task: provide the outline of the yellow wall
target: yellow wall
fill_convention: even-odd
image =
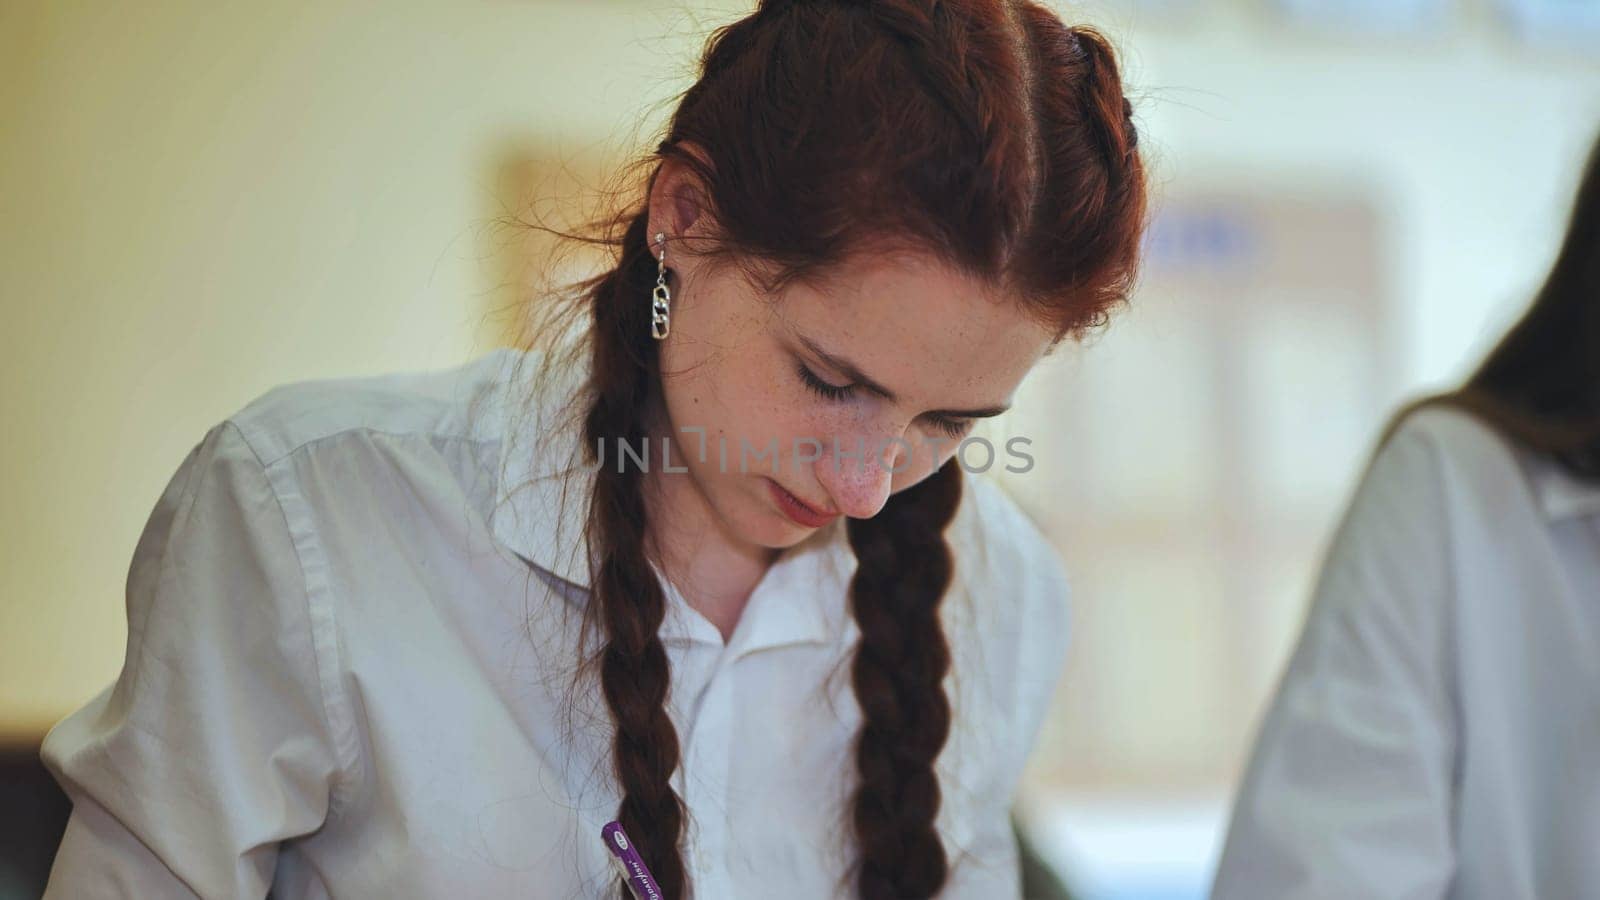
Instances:
[[[510,160],[553,150],[580,164],[604,142],[630,139],[641,116],[677,89],[709,20],[622,3],[248,4],[165,2],[131,4],[9,0],[0,9],[0,352],[5,375],[0,390],[0,735],[31,737],[114,678],[124,653],[123,582],[138,532],[170,474],[207,428],[276,382],[317,376],[447,365],[495,342],[484,321],[498,276],[495,183]]]

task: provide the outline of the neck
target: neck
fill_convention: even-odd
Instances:
[[[665,473],[656,464],[643,479],[648,520],[647,551],[689,604],[717,627],[725,643],[729,640],[752,592],[780,552],[739,538],[714,513],[694,478],[687,473]],[[670,432],[651,430],[652,449],[658,452],[662,441]],[[672,454],[678,459],[686,459],[674,440]]]

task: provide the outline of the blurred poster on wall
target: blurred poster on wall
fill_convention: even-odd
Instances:
[[[1422,36],[1441,33],[1446,27],[1453,10],[1453,0],[1274,0],[1280,12],[1291,24],[1318,30],[1327,30],[1347,35],[1396,36]]]
[[[1081,11],[1087,21],[1109,24],[1121,24],[1136,23],[1157,28],[1186,27],[1196,24],[1202,15],[1214,14],[1222,0],[1081,0],[1068,5],[1074,13]]]
[[[1125,0],[1128,7],[1142,14],[1163,15],[1187,15],[1206,6],[1208,0]]]
[[[1236,175],[1188,178],[1163,190],[1149,234],[1144,275],[1128,307],[1115,312],[1109,328],[1051,357],[1020,391],[1012,426],[1032,438],[1036,467],[1002,481],[1058,545],[1074,583],[1073,646],[1062,704],[1046,726],[1042,758],[1071,762],[1039,776],[1068,790],[1085,785],[1223,784],[1241,763],[1253,720],[1304,614],[1319,551],[1395,391],[1398,346],[1378,201],[1363,185],[1309,173],[1281,177]]]
[[[1600,66],[1600,0],[1498,0],[1501,12],[1521,38],[1535,45],[1590,51],[1589,61]]]
[[[612,196],[601,189],[623,160],[617,148],[575,150],[561,141],[531,142],[513,139],[495,148],[478,182],[492,187],[482,194],[487,204],[482,217],[489,225],[479,230],[481,272],[486,284],[481,298],[486,340],[497,346],[536,345],[587,323],[580,318],[551,319],[558,307],[552,301],[556,296],[569,294],[570,285],[613,264],[611,248],[558,238],[552,231],[591,233],[587,225],[610,213]]]

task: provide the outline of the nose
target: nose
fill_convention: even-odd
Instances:
[[[891,493],[895,475],[908,470],[912,459],[912,447],[902,434],[891,435],[835,435],[816,463],[816,477],[842,514],[854,518],[869,518],[881,511]]]

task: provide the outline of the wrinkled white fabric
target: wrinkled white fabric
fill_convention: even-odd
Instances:
[[[497,350],[450,370],[292,383],[268,392],[210,430],[177,469],[138,542],[127,581],[128,648],[118,680],[48,732],[41,756],[75,804],[46,892],[54,900],[124,897],[280,898],[587,898],[616,896],[600,828],[618,809],[610,772],[608,713],[593,690],[570,691],[580,615],[588,596],[581,528],[587,473],[552,474],[578,438],[550,427],[575,379],[534,394],[511,363],[537,363],[518,350]],[[854,559],[839,521],[783,554],[758,584],[729,642],[668,583],[669,613],[661,632],[672,664],[671,712],[684,753],[673,783],[691,810],[685,851],[697,898],[813,898],[847,895],[852,850],[844,805],[856,775],[850,746],[861,719],[847,676],[856,630],[845,603]],[[1030,521],[985,477],[971,475],[952,535],[958,574],[943,610],[955,660],[956,729],[939,764],[945,797],[938,822],[954,863],[946,896],[987,900],[1019,893],[1009,806],[1065,657],[1067,582],[1059,559]]]
[[[1578,480],[1544,457],[1512,444],[1463,411],[1429,406],[1410,415],[1373,461],[1331,545],[1305,629],[1264,722],[1238,799],[1214,888],[1218,900],[1325,898],[1472,898],[1512,900],[1600,897],[1600,486]]]

